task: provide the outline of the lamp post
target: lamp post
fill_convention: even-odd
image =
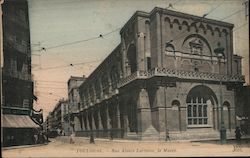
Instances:
[[[221,114],[220,127],[220,138],[221,144],[225,144],[226,142],[226,130],[224,122],[224,118],[223,105],[222,87],[222,76],[220,76],[220,83],[219,90],[220,96],[219,105]],[[221,75],[221,61],[224,55],[224,48],[220,47],[219,47],[214,50],[214,51],[217,55],[219,64],[219,75]]]

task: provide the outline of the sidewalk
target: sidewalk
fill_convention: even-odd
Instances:
[[[90,143],[88,138],[79,139],[75,139],[75,143],[71,144],[69,142],[69,138],[65,137],[55,138],[57,139],[51,139],[51,142],[47,145],[34,148],[25,148],[9,150],[3,150],[3,157],[9,158],[34,157],[74,157],[132,157],[130,156],[137,157],[188,157],[207,156],[211,157],[230,156],[250,156],[250,144],[244,144],[238,145],[234,143],[230,143],[221,145],[216,142],[176,142],[147,142],[143,141],[123,140],[96,139],[94,144]]]
[[[109,141],[122,143],[133,142],[146,142],[144,143],[151,142],[163,142],[167,143],[190,142],[218,142],[221,140],[219,139],[201,139],[183,140],[172,140],[168,141],[162,140],[132,140],[117,138],[112,139],[112,140],[108,138],[94,138],[95,141],[103,141],[101,142]],[[70,137],[68,136],[59,136],[61,137],[57,137],[54,139],[61,141],[65,143],[69,143],[70,139],[69,141]],[[88,137],[74,137],[74,141],[77,142],[75,143],[88,140],[89,142],[90,138]],[[250,142],[250,135],[246,136],[244,136],[242,137],[242,141],[246,141]],[[235,141],[235,138],[228,138],[227,141],[232,142],[230,141]]]
[[[6,150],[15,149],[26,148],[33,147],[37,147],[45,145],[48,145],[48,143],[42,143],[44,144],[40,144],[26,145],[13,146],[7,147],[2,147],[2,150]]]

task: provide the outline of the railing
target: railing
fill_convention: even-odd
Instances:
[[[157,67],[149,71],[138,71],[123,79],[122,79],[118,85],[118,87],[121,87],[137,79],[143,79],[150,78],[155,76],[159,76],[174,77],[182,79],[192,79],[201,80],[216,81],[231,82],[244,82],[244,76],[236,74],[234,75],[224,75],[212,73],[200,72],[190,71],[176,70],[164,68],[162,68]]]
[[[118,87],[120,87],[127,84],[128,83],[136,79],[144,79],[148,78],[148,72],[146,71],[137,71],[128,76],[123,79],[122,78],[119,84],[118,82]]]

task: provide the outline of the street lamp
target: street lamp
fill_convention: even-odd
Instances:
[[[222,75],[220,78],[220,85],[219,89],[220,95],[219,93],[220,97],[219,104],[221,114],[220,129],[220,138],[221,144],[225,144],[226,142],[226,130],[224,122],[223,104],[222,101]],[[221,61],[224,56],[224,48],[219,45],[217,46],[220,46],[213,51],[217,54],[219,65],[219,75],[221,75]]]

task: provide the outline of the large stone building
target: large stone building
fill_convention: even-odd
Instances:
[[[35,112],[33,108],[33,99],[37,98],[33,94],[33,83],[31,75],[31,60],[30,37],[29,21],[28,8],[28,2],[25,0],[5,0],[3,4],[2,3],[3,19],[3,65],[2,72],[3,76],[2,81],[2,90],[1,101],[2,105],[1,109],[3,113],[2,117],[3,139],[3,145],[7,146],[29,144],[33,144],[33,135],[41,125],[41,112]]]
[[[237,86],[241,86],[244,82],[244,78],[241,71],[241,57],[233,54],[233,24],[182,13],[160,8],[155,8],[149,13],[137,11],[122,28],[120,32],[121,38],[121,42],[112,52],[93,72],[79,88],[81,100],[80,111],[77,116],[82,125],[76,131],[76,136],[89,136],[92,132],[97,137],[122,137],[128,139],[165,139],[168,134],[171,139],[199,139],[220,138],[220,129],[225,126],[228,137],[234,136],[234,131],[236,124],[235,108],[237,107],[235,96],[235,90]]]
[[[67,133],[66,131],[66,135],[70,135],[72,131],[79,129],[81,125],[81,123],[77,117],[78,114],[80,109],[81,103],[79,92],[79,86],[86,80],[85,76],[81,77],[73,76],[72,75],[68,81],[68,100],[69,108],[67,118],[65,118],[68,124],[68,129],[70,126],[70,129]]]

